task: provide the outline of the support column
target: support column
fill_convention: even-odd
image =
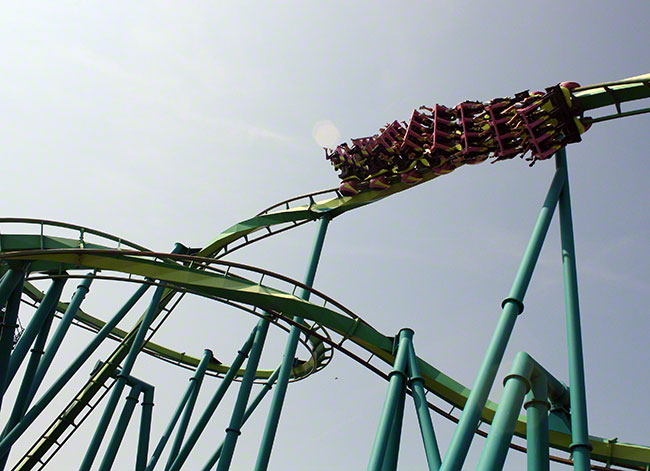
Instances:
[[[530,390],[530,379],[533,369],[534,363],[528,354],[522,352],[516,355],[510,374],[504,380],[504,390],[486,441],[476,471],[491,471],[504,469],[503,467],[519,414],[521,410],[526,393]]]
[[[548,384],[546,376],[541,374],[535,375],[534,373],[531,383],[531,389],[527,397],[524,406],[526,410],[527,420],[527,471],[549,471],[550,467],[549,448],[549,423],[548,414],[549,410],[548,395]]]
[[[209,361],[213,358],[213,351],[206,349],[203,357],[197,369],[196,373],[189,381],[193,383],[189,398],[185,407],[182,418],[165,467],[165,471],[169,469],[176,458],[183,442],[193,411]]]
[[[13,341],[16,328],[24,281],[24,271],[11,268],[5,275],[0,283],[0,291],[4,285],[5,291],[13,286],[13,292],[10,291],[7,296],[8,300],[6,306],[4,318],[2,320],[2,327],[0,337],[0,409],[1,407],[5,389],[4,387],[11,353],[13,345]],[[0,307],[4,305],[1,298],[0,300]]]
[[[565,174],[565,183],[560,195],[559,204],[560,221],[566,316],[567,334],[569,358],[569,370],[571,409],[572,442],[570,446],[576,471],[590,471],[590,452],[592,447],[589,441],[588,430],[586,396],[579,302],[575,251],[566,155],[565,148],[556,153],[556,163],[557,171]]]
[[[269,326],[269,320],[266,318],[261,318],[257,325],[256,334],[249,358],[247,362],[245,373],[241,383],[236,401],[228,428],[226,430],[226,435],[220,459],[217,467],[217,471],[225,471],[229,470],[238,437],[241,433],[241,428],[246,407],[254,380]]]
[[[399,404],[403,399],[403,390],[405,386],[408,361],[408,346],[413,334],[412,329],[402,329],[399,334],[398,339],[398,345],[393,369],[389,375],[389,385],[380,420],[373,446],[368,467],[368,471],[383,471],[383,466],[391,434],[393,423],[397,418],[396,414],[399,409]]]
[[[101,471],[109,471],[113,464],[126,430],[138,401],[141,390],[140,384],[132,386],[129,395],[127,395],[123,409],[105,454],[104,458],[101,463],[99,469]]]
[[[300,329],[292,325],[285,349],[277,384],[270,408],[255,467],[255,471],[267,471],[273,444],[276,433],[290,375],[293,365],[299,337]],[[312,288],[327,228],[331,218],[326,214],[320,218],[318,231],[310,259],[304,284]],[[309,292],[302,290],[300,297],[305,300],[309,300]],[[299,317],[294,317],[294,321],[301,324],[304,320]]]
[[[90,471],[93,462],[105,433],[113,414],[118,401],[126,383],[126,379],[129,375],[137,357],[144,343],[145,337],[150,325],[154,318],[161,298],[165,290],[165,284],[161,283],[156,289],[153,295],[147,310],[138,329],[123,366],[122,370],[114,384],[113,389],[86,453],[80,467],[79,471]],[[180,244],[177,243],[172,253],[178,253],[186,249]]]
[[[429,471],[438,471],[441,464],[441,458],[428,406],[424,389],[424,380],[420,373],[414,348],[413,343],[409,342],[408,361],[409,383],[413,393],[413,397],[425,450]]]
[[[21,421],[17,424],[5,438],[0,441],[0,456],[6,454],[11,447],[64,387],[70,379],[81,367],[95,351],[101,343],[112,331],[148,289],[149,285],[142,285],[138,289],[115,315],[104,326],[95,336],[87,346],[25,415]]]
[[[503,356],[517,317],[523,310],[523,300],[538,258],[559,197],[560,192],[565,181],[565,175],[560,171],[556,171],[539,216],[518,271],[509,295],[502,303],[503,310],[474,384],[464,408],[441,467],[441,471],[457,471],[461,470],[483,410]]]
[[[249,353],[252,347],[257,328],[254,328],[242,348],[237,355],[210,402],[187,439],[184,445],[179,452],[178,456],[171,466],[170,471],[179,471],[186,460],[216,409]]]
[[[175,426],[178,421],[195,389],[199,388],[208,365],[213,356],[213,351],[206,349],[202,360],[199,364],[193,376],[190,380],[189,384],[185,393],[157,446],[146,467],[146,471],[153,471]]]
[[[142,411],[139,433],[138,448],[136,459],[136,464],[135,471],[144,471],[146,466],[150,439],[151,426],[154,402],[154,387],[151,387],[144,390],[143,394]]]

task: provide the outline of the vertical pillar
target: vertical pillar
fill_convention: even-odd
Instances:
[[[138,449],[136,457],[136,464],[135,471],[144,471],[146,466],[149,446],[154,400],[154,386],[146,388],[143,393],[142,412],[139,432]]]
[[[409,343],[408,359],[409,383],[413,392],[413,397],[421,433],[424,445],[429,471],[438,471],[441,464],[441,458],[438,445],[434,431],[423,385],[424,380],[420,373],[413,344]]]
[[[399,450],[401,439],[401,435],[405,402],[406,388],[406,384],[404,384],[400,391],[391,427],[390,434],[387,445],[381,470],[384,471],[396,471],[398,462]]]
[[[568,175],[565,150],[561,149],[556,155],[556,164],[557,170],[565,175],[565,183],[559,198],[559,205],[564,285],[569,363],[572,441],[570,448],[573,455],[574,467],[577,471],[590,471],[590,452],[592,447],[589,441],[588,431],[586,397],[579,302],[576,263]]]
[[[206,349],[202,360],[199,364],[193,376],[190,380],[189,384],[184,395],[167,427],[146,467],[146,471],[153,471],[162,452],[177,422],[178,421],[195,389],[199,388],[206,370],[209,362],[213,355],[212,350]]]
[[[182,418],[165,467],[165,471],[169,469],[177,456],[183,442],[193,411],[209,361],[213,358],[213,351],[206,349],[203,357],[196,371],[196,373],[190,380],[192,387],[187,404],[184,409]]]
[[[292,326],[287,341],[277,383],[271,404],[267,419],[254,471],[267,471],[273,444],[276,433],[290,375],[293,365],[299,337],[301,331],[296,326]],[[304,284],[312,288],[327,228],[331,218],[326,214],[320,218],[318,231],[310,259]],[[309,297],[309,292],[303,290],[300,297],[306,301]],[[295,316],[294,321],[302,323],[303,319]]]
[[[403,388],[405,387],[408,362],[408,345],[413,335],[412,329],[403,329],[399,332],[397,351],[393,368],[389,376],[389,385],[379,424],[373,445],[370,459],[368,467],[368,471],[383,471],[383,466],[391,434],[393,423],[397,418],[396,414],[399,409],[399,404],[403,399]]]
[[[460,471],[464,462],[481,415],[501,362],[517,317],[523,310],[523,299],[531,278],[565,179],[564,173],[556,171],[523,258],[508,297],[502,303],[503,310],[474,384],[464,408],[459,422],[452,437],[451,442],[440,469],[446,471]]]
[[[547,377],[543,374],[537,374],[533,373],[533,377],[531,381],[531,388],[524,406],[526,410],[527,426],[527,471],[549,471],[550,467],[549,458],[549,425],[548,414],[549,410]]]
[[[137,384],[130,388],[130,393],[127,395],[123,409],[105,454],[104,458],[101,463],[99,469],[101,471],[109,471],[113,464],[127,427],[133,414],[136,405],[141,391],[141,386]]]

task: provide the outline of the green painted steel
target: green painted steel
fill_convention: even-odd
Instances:
[[[587,418],[586,394],[582,345],[577,277],[569,185],[565,150],[563,149],[556,154],[556,168],[567,176],[559,201],[559,207],[565,301],[566,309],[566,321],[568,348],[571,407],[571,428],[573,441],[570,447],[574,462],[574,468],[578,471],[587,471],[591,468],[589,455],[592,447],[589,441]]]
[[[272,448],[277,429],[291,371],[293,367],[300,331],[296,326],[292,326],[285,348],[275,391],[272,400],[255,466],[255,471],[264,471],[268,469]],[[330,216],[323,216],[320,221],[316,238],[309,262],[304,284],[308,287],[312,287],[322,251],[325,236],[330,220]],[[305,301],[309,300],[310,292],[303,289],[300,297]],[[293,320],[297,323],[302,325],[304,316],[294,314]]]
[[[280,368],[278,367],[267,381],[263,385],[262,389],[251,403],[247,407],[242,420],[241,426],[243,426],[266,395],[272,388],[279,375]],[[223,450],[224,442],[222,442],[203,468],[202,471],[210,471],[215,465],[219,459]]]
[[[3,276],[0,282],[0,307],[3,307],[7,301],[17,285],[24,276],[24,272],[22,270],[12,269],[14,268],[8,270]]]
[[[253,343],[257,329],[255,326],[249,336],[234,360],[230,369],[223,379],[203,413],[181,449],[176,459],[172,465],[169,471],[179,471],[183,465],[208,423],[220,403],[228,388],[236,376],[239,369],[252,348]]]
[[[146,467],[146,471],[153,471],[161,455],[168,440],[171,436],[173,430],[194,391],[201,382],[208,364],[213,357],[213,353],[210,349],[205,349],[203,359],[197,368],[194,375],[190,379],[189,384],[178,406]]]
[[[57,302],[61,295],[66,279],[54,279],[45,296],[33,315],[29,323],[15,347],[10,357],[5,384],[5,391],[7,390],[17,372],[36,338],[48,318],[52,316]]]
[[[549,420],[548,416],[549,410],[548,395],[547,391],[548,387],[547,376],[543,374],[539,374],[531,379],[531,388],[526,398],[526,402],[524,406],[527,416],[527,471],[549,471]]]
[[[453,437],[442,464],[441,469],[445,471],[457,471],[461,469],[469,448],[500,364],[517,317],[523,310],[523,299],[529,283],[540,252],[558,200],[560,192],[566,178],[562,172],[556,172],[548,192],[528,245],[508,297],[504,300],[502,313],[469,397],[464,407],[461,418],[454,432]]]
[[[578,88],[572,91],[582,109],[586,111],[607,106],[614,105],[618,101],[619,103],[642,99],[650,97],[650,74],[645,74],[617,81],[598,84]]]
[[[165,471],[169,469],[177,456],[182,446],[186,431],[189,425],[196,401],[202,384],[206,369],[210,361],[213,357],[213,351],[205,349],[203,358],[196,371],[196,374],[190,379],[191,385],[191,391],[181,419],[165,468]]]
[[[423,441],[429,471],[438,471],[441,465],[441,457],[431,418],[424,388],[424,378],[420,375],[420,371],[413,343],[409,341],[408,362],[409,379],[408,381],[413,393],[413,398]]]
[[[25,431],[56,396],[73,376],[94,352],[102,342],[148,289],[148,285],[142,285],[106,325],[96,335],[87,346],[25,415],[21,421],[11,430],[5,438],[0,441],[0,456],[6,454],[13,444]],[[37,448],[29,457],[17,465],[15,469],[19,469],[23,466],[29,467],[38,462],[46,448]],[[56,428],[47,432],[48,439],[44,442],[52,442],[57,440],[64,429]],[[65,414],[71,414],[75,412],[67,410]],[[64,415],[61,421],[68,415]]]
[[[247,364],[244,376],[241,383],[233,410],[228,428],[226,430],[226,436],[217,468],[217,471],[229,471],[237,440],[241,432],[241,428],[246,407],[248,401],[255,376],[268,330],[269,324],[268,319],[264,318],[258,322],[254,340]]]
[[[382,471],[396,471],[397,469],[400,445],[401,441],[401,435],[405,403],[406,389],[406,385],[404,384],[399,392],[399,396],[391,427],[390,433],[384,456],[382,467],[381,466]]]
[[[518,354],[515,358],[510,374],[504,380],[504,389],[499,407],[492,423],[477,467],[477,471],[493,471],[503,469],[507,453],[513,436],[516,423],[526,395],[530,389],[529,379],[533,369],[533,365],[527,354]]]
[[[404,390],[407,379],[407,375],[409,344],[414,333],[411,329],[402,329],[398,335],[397,348],[394,365],[389,377],[389,383],[386,397],[372,449],[367,471],[383,471],[385,458],[389,461],[396,460],[396,453],[394,445],[387,457],[387,452],[393,429],[393,423],[397,417],[398,423],[401,419],[401,413],[399,419],[397,413],[400,408],[399,403],[403,403],[404,395]],[[395,443],[395,437],[393,437],[393,446]]]
[[[131,387],[130,391],[125,400],[125,404],[118,420],[117,424],[99,468],[100,471],[106,471],[110,470],[113,464],[127,428],[136,406],[141,392],[141,387],[139,384]]]

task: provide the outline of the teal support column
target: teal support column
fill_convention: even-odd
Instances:
[[[414,402],[426,455],[429,471],[438,471],[441,464],[441,458],[439,448],[432,423],[424,389],[424,379],[420,374],[417,358],[412,342],[409,342],[408,359],[409,383],[413,393]]]
[[[504,390],[486,441],[476,471],[489,471],[502,470],[519,414],[521,410],[526,393],[530,390],[530,380],[534,364],[528,353],[521,352],[516,356],[510,373],[504,380]]]
[[[399,334],[397,351],[393,368],[389,376],[389,383],[386,397],[372,449],[368,467],[368,471],[383,471],[383,465],[391,435],[392,426],[397,417],[396,413],[399,409],[399,404],[403,399],[403,391],[407,378],[406,376],[408,364],[408,346],[414,332],[410,329],[402,329]]]
[[[239,391],[228,428],[226,430],[226,435],[220,459],[217,467],[217,471],[225,471],[229,470],[238,437],[241,433],[241,427],[243,423],[243,418],[255,376],[268,330],[269,322],[268,318],[261,318],[257,324],[256,333],[253,344]]]
[[[254,399],[248,406],[242,420],[242,427],[263,399],[267,393],[271,390],[273,385],[277,379],[279,374],[279,369],[278,367],[264,384],[262,389]],[[211,471],[219,459],[224,445],[223,441],[203,468],[202,471]]]
[[[300,334],[300,329],[292,325],[286,344],[277,384],[270,407],[254,471],[267,471],[273,444],[277,429],[290,375],[293,365]],[[331,219],[329,215],[325,214],[320,219],[318,230],[305,278],[304,284],[309,287],[313,285],[328,225]],[[309,300],[309,292],[302,290],[300,296],[304,300]],[[304,320],[299,317],[294,317],[294,321],[301,324]]]
[[[197,369],[196,374],[189,380],[192,383],[191,390],[187,404],[184,410],[182,418],[166,464],[165,470],[169,469],[176,458],[181,447],[185,436],[202,383],[209,361],[213,358],[213,351],[206,349],[203,357]]]
[[[32,386],[35,373],[44,350],[43,349],[47,339],[54,315],[53,309],[45,320],[35,341],[28,362],[10,417],[2,433],[2,438],[18,423],[23,416],[29,404],[29,392]],[[0,458],[0,470],[4,470],[9,454],[9,452]]]
[[[3,276],[0,282],[0,308],[4,306],[7,302],[9,298],[18,284],[24,277],[24,271],[14,268],[10,268]]]
[[[101,343],[112,331],[148,289],[149,285],[142,285],[138,289],[115,315],[100,330],[86,347],[26,414],[23,418],[0,443],[0,456],[7,454],[10,448],[50,403],[63,388],[71,378],[81,367],[95,351]]]
[[[219,404],[251,349],[257,329],[255,326],[242,348],[238,353],[236,357],[211,400],[181,449],[176,459],[172,465],[169,471],[179,471],[186,460]]]
[[[142,409],[138,443],[138,449],[136,457],[136,464],[135,471],[144,471],[146,466],[149,447],[154,401],[154,391],[156,390],[152,387],[144,390],[143,395]]]
[[[110,441],[107,449],[99,468],[100,471],[109,471],[113,464],[127,428],[134,411],[135,407],[137,404],[141,389],[140,385],[136,385],[131,387],[130,391],[126,398],[124,406],[113,434]]]
[[[588,430],[586,396],[579,302],[575,250],[571,209],[569,183],[565,148],[556,153],[556,163],[557,171],[565,174],[565,183],[560,195],[559,206],[564,283],[568,348],[569,356],[569,369],[571,412],[572,444],[570,446],[574,462],[574,469],[578,471],[590,471],[590,452],[592,447],[589,441]]]
[[[14,335],[17,324],[18,314],[21,300],[24,278],[24,272],[20,270],[10,269],[5,275],[0,286],[12,286],[14,291],[9,293],[4,316],[2,320],[2,327],[0,337],[0,409],[1,407],[5,389],[4,387],[11,353],[13,346]],[[17,277],[17,282],[11,281],[13,277]],[[0,302],[0,306],[4,305]]]
[[[203,378],[209,362],[213,357],[213,352],[206,348],[204,355],[188,385],[187,389],[158,444],[146,467],[146,471],[153,471],[175,426],[178,421],[195,389],[199,388]]]
[[[52,315],[61,295],[66,280],[63,278],[58,278],[53,280],[47,292],[38,307],[20,339],[16,345],[10,357],[5,386],[5,391],[8,389],[17,371],[21,365],[37,335],[38,335],[47,318]]]
[[[406,391],[406,384],[404,384],[401,389],[397,403],[392,423],[388,441],[381,470],[384,471],[396,471],[397,469],[403,419]]]
[[[89,290],[94,274],[89,273],[87,278],[80,283],[53,335],[39,364],[33,380],[27,401],[27,406],[29,406],[42,382],[62,342],[64,337],[67,332],[79,309],[81,304]]]
[[[526,402],[523,407],[526,409],[527,429],[527,471],[549,471],[550,467],[549,452],[549,425],[548,414],[549,410],[548,395],[548,384],[546,376],[542,374],[534,375],[531,380],[531,389],[526,398]]]
[[[523,299],[531,278],[558,200],[560,192],[565,181],[565,176],[561,171],[556,171],[523,258],[508,297],[502,303],[503,310],[474,384],[464,408],[441,467],[441,471],[460,471],[462,467],[503,356],[517,317],[523,310]]]

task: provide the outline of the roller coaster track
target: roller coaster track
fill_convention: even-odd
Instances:
[[[122,274],[113,278],[141,283],[148,279],[168,283],[156,316],[163,314],[163,321],[187,292],[229,303],[258,316],[262,310],[284,325],[296,325],[292,318],[297,315],[312,323],[298,326],[309,336],[311,359],[293,370],[293,378],[301,378],[325,366],[330,359],[333,348],[342,351],[386,378],[382,370],[343,345],[350,342],[390,366],[394,361],[393,338],[381,333],[336,301],[294,280],[266,271],[217,259],[255,242],[326,216],[331,218],[410,188],[414,184],[396,183],[384,190],[363,192],[353,196],[343,196],[335,189],[319,191],[281,202],[227,229],[195,255],[174,255],[150,252],[145,248],[108,234],[77,226],[49,221],[4,218],[0,223],[38,224],[41,230],[40,234],[0,234],[0,259],[7,261],[25,261],[30,263],[30,272],[62,273],[66,270],[93,270]],[[578,88],[572,91],[582,108],[584,122],[591,123],[650,112],[650,108],[622,111],[622,103],[650,97],[650,74],[628,79]],[[22,459],[20,469],[31,469],[106,383],[125,356],[139,323],[130,332],[114,329],[111,335],[121,343],[78,395],[32,450],[26,462]],[[590,437],[593,459],[612,465],[642,469],[650,465],[650,447]],[[418,360],[427,389],[458,410],[463,408],[470,390],[423,360]],[[150,335],[143,349],[148,353],[186,367],[196,367],[200,360],[150,342]],[[551,423],[550,439],[552,447],[566,451],[570,450],[571,436],[567,423],[557,419]],[[94,330],[100,329],[105,322],[81,311],[76,322]],[[42,228],[59,227],[79,232],[78,239],[47,235]],[[584,112],[612,105],[617,109],[615,113],[593,118],[584,116]],[[482,413],[482,421],[490,425],[498,404],[488,401]],[[307,302],[294,295],[297,288],[308,291],[323,304]],[[29,282],[24,289],[30,300],[39,301],[43,295]],[[221,375],[229,368],[214,359],[207,369]],[[515,434],[525,437],[526,417],[519,416]],[[290,289],[282,290],[262,284],[265,279],[283,283]],[[86,241],[88,235],[116,243],[117,247]],[[269,378],[271,371],[261,370],[256,374],[259,379]],[[431,404],[437,412],[454,420],[451,414]],[[342,340],[333,342],[327,331],[337,334]],[[417,185],[436,177],[429,173]],[[66,303],[59,303],[56,310],[65,311]]]

